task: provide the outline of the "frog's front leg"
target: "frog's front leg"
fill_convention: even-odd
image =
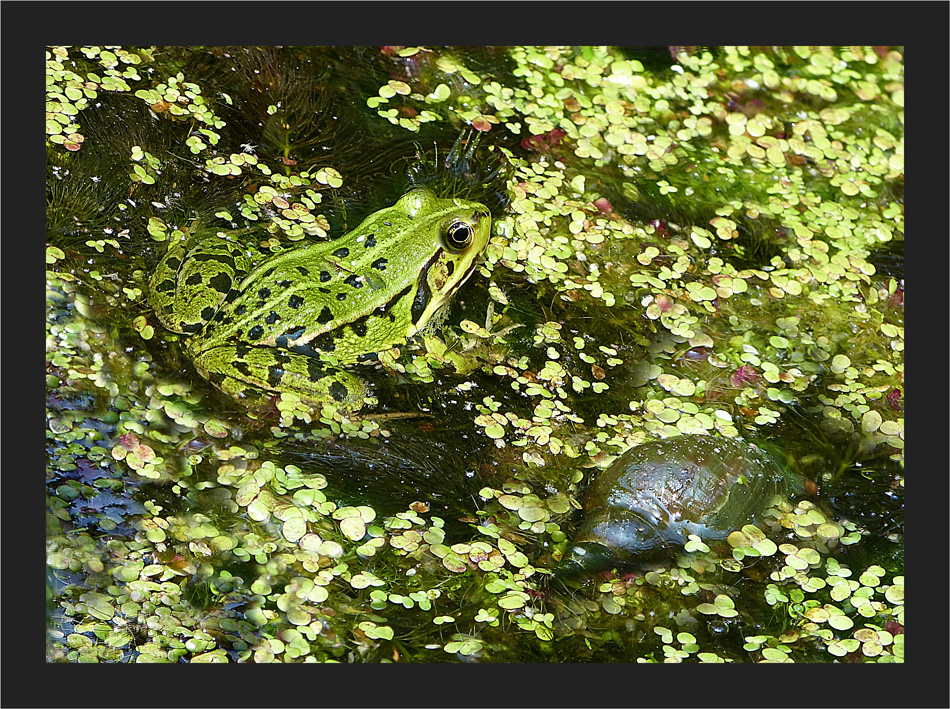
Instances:
[[[260,395],[261,390],[275,392],[292,392],[311,403],[335,403],[339,409],[352,412],[359,410],[369,390],[366,382],[354,374],[327,366],[317,358],[290,351],[267,347],[255,347],[243,345],[226,345],[208,349],[194,355],[193,362],[202,375],[227,394],[239,399]]]

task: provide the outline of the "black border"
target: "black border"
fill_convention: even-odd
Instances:
[[[45,440],[24,446],[46,422],[42,395],[28,395],[35,378],[21,375],[7,380],[6,458],[2,520],[7,557],[3,627],[5,677],[2,706],[382,706],[737,706],[844,707],[947,706],[946,578],[947,448],[934,445],[947,429],[946,406],[924,401],[921,391],[948,392],[935,386],[938,372],[945,377],[946,340],[939,335],[923,338],[927,323],[919,313],[937,311],[946,300],[948,59],[946,30],[950,13],[947,3],[731,3],[401,2],[397,3],[9,2],[3,3],[4,164],[6,268],[4,276],[7,373],[33,372],[42,358],[40,333],[33,337],[44,299],[27,264],[44,264],[39,228],[44,210],[43,108],[43,49],[49,44],[187,45],[192,44],[615,44],[903,44],[906,48],[910,124],[907,161],[914,165],[907,224],[915,232],[907,253],[907,269],[929,288],[911,292],[908,362],[913,437],[908,458],[914,466],[907,498],[911,513],[908,567],[916,570],[910,598],[928,598],[936,607],[931,624],[917,614],[906,664],[750,665],[382,665],[218,666],[202,675],[178,665],[80,665],[45,663],[42,592],[45,487],[40,483]],[[28,570],[24,586],[18,585],[22,557]],[[925,589],[919,578],[924,568],[930,583]],[[15,546],[25,536],[27,553]],[[29,110],[16,111],[22,100]]]

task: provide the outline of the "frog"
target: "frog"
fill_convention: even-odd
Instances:
[[[489,209],[481,203],[454,196],[442,197],[425,187],[416,187],[403,194],[394,204],[368,215],[358,226],[336,239],[296,246],[255,261],[254,251],[223,234],[181,238],[171,243],[149,278],[148,303],[164,327],[186,338],[186,353],[201,376],[234,399],[258,399],[290,393],[311,404],[332,404],[344,412],[359,412],[371,388],[353,369],[359,364],[378,362],[380,353],[391,351],[438,322],[440,313],[474,272],[490,238],[492,219]]]

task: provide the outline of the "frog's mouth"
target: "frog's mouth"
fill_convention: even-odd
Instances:
[[[413,325],[411,335],[423,329],[432,317],[472,275],[478,263],[479,258],[473,258],[466,267],[464,272],[457,276],[454,272],[455,262],[441,260],[445,250],[439,249],[424,265],[417,280],[416,292],[410,311],[410,319]],[[439,294],[433,298],[433,293]],[[451,280],[453,285],[448,285]]]
[[[459,288],[466,283],[466,282],[471,276],[481,259],[481,256],[472,260],[465,271],[460,277],[457,282],[455,289]]]

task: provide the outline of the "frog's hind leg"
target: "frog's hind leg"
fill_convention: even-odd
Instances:
[[[262,391],[295,393],[304,400],[318,404],[333,403],[341,410],[351,412],[359,410],[369,392],[366,382],[354,374],[342,370],[326,368],[319,359],[295,352],[265,347],[233,346],[229,345],[212,348],[194,356],[193,361],[199,372],[221,390],[238,399],[259,397]]]
[[[190,251],[183,240],[170,244],[166,253],[153,273],[149,283],[149,296],[150,304],[163,324],[171,331],[188,334],[198,332],[215,314],[247,273],[250,267],[250,260],[239,245],[217,236],[201,239]]]

